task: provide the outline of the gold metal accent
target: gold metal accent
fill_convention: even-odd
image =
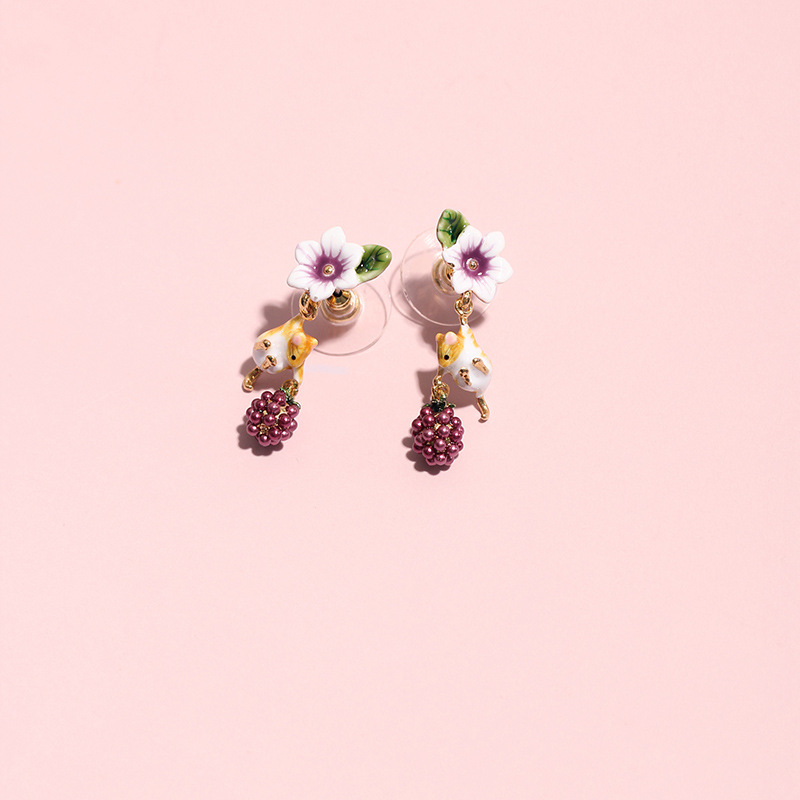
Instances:
[[[471,386],[471,380],[469,374],[468,368],[463,368],[459,370],[459,374],[467,387]]]
[[[447,399],[450,390],[448,385],[443,382],[441,369],[434,378],[432,385],[431,400],[437,402],[441,402]]]
[[[257,340],[254,346],[254,349],[259,350],[267,350],[271,345],[270,341],[266,339]]]
[[[335,270],[335,268],[332,264],[328,263],[323,267],[322,271],[325,276],[329,276],[333,274]]]
[[[310,293],[307,290],[300,298],[299,303],[300,313],[304,319],[310,321],[315,319],[320,304],[311,299]]]
[[[474,271],[478,269],[480,265],[478,261],[473,258],[467,259],[466,265],[469,270]]]
[[[330,322],[334,324],[346,324],[358,317],[362,310],[362,301],[359,295],[354,291],[348,291],[344,290],[338,296],[334,295],[327,299],[322,305],[322,312],[324,317]]]
[[[263,370],[257,366],[246,375],[243,381],[242,387],[244,391],[249,392],[253,391],[255,380],[262,374]]]
[[[450,295],[455,295],[457,294],[452,285],[451,279],[454,269],[453,265],[447,263],[441,255],[432,266],[432,278],[434,283],[439,290],[445,294]]]
[[[480,357],[476,357],[472,359],[472,363],[476,368],[485,375],[489,374],[489,370],[484,362]]]
[[[455,302],[454,306],[462,325],[466,325],[469,317],[473,309],[473,304],[471,296],[471,292],[467,291],[460,295],[460,297]]]
[[[476,399],[481,412],[480,420],[484,421],[488,420],[490,414],[490,410],[488,405],[486,401],[483,397],[477,397]]]
[[[288,379],[283,383],[281,388],[285,391],[290,398],[294,398],[299,390],[299,382],[293,379]]]

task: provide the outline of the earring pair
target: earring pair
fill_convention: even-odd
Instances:
[[[440,216],[436,229],[435,245],[421,255],[427,277],[412,281],[405,271],[412,264],[411,247],[403,258],[403,288],[410,305],[429,320],[433,318],[415,304],[413,294],[432,297],[440,304],[448,298],[459,319],[459,330],[436,333],[437,368],[429,399],[411,425],[413,450],[431,467],[448,467],[462,451],[464,428],[448,398],[450,389],[443,379],[448,374],[457,387],[475,393],[482,422],[489,418],[489,408],[484,396],[491,378],[492,363],[470,329],[469,319],[475,308],[475,297],[483,307],[493,300],[497,286],[513,274],[509,263],[498,255],[504,247],[504,237],[499,231],[484,236],[458,212],[447,208]],[[385,246],[350,244],[340,226],[326,231],[318,241],[309,240],[299,243],[295,250],[296,265],[286,282],[302,292],[298,301],[298,312],[282,325],[259,335],[252,350],[255,367],[244,378],[243,389],[250,393],[260,375],[291,370],[293,375],[276,390],[266,390],[250,404],[245,416],[246,431],[260,446],[273,447],[289,439],[297,429],[300,406],[296,399],[301,386],[305,361],[320,341],[304,331],[304,324],[315,320],[319,313],[333,326],[356,325],[366,305],[359,287],[383,274],[393,257]]]

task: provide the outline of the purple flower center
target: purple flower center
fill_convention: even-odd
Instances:
[[[477,248],[471,252],[464,253],[462,257],[462,265],[469,275],[476,277],[483,276],[487,271],[488,266],[487,262],[480,250]]]
[[[343,271],[342,265],[338,258],[333,258],[323,253],[317,260],[314,269],[320,279],[327,281],[332,281],[339,277]]]

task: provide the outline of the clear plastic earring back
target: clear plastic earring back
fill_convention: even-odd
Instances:
[[[329,355],[340,356],[353,354],[370,348],[381,338],[390,317],[392,306],[386,280],[365,283],[320,302],[319,312],[314,320],[307,324],[309,332],[318,339],[317,351]],[[303,292],[297,291],[291,299],[292,306],[296,307]]]
[[[442,258],[442,246],[437,237],[434,228],[421,233],[410,243],[403,256],[400,268],[400,276],[403,294],[413,310],[424,319],[437,324],[448,325],[452,323],[454,303],[459,296],[451,287],[447,274],[447,265]],[[474,296],[473,319],[480,317],[485,312],[487,305]]]

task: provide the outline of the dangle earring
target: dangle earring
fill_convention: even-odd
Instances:
[[[319,242],[311,240],[298,243],[295,252],[297,265],[288,277],[287,284],[302,292],[298,298],[298,313],[282,325],[262,333],[253,346],[253,359],[256,365],[245,377],[242,386],[245,392],[253,391],[256,380],[264,373],[274,374],[291,368],[293,376],[275,390],[266,390],[252,402],[245,415],[246,433],[264,447],[271,447],[289,439],[297,428],[297,416],[301,408],[295,399],[302,383],[305,360],[314,348],[333,355],[349,354],[369,347],[379,338],[387,322],[390,306],[387,290],[372,289],[369,299],[357,288],[377,277],[388,267],[392,256],[388,249],[379,245],[361,245],[348,242],[341,226],[325,231]],[[321,318],[318,322],[320,340],[304,332],[304,323],[314,321],[321,310]],[[350,328],[357,320],[362,332],[356,336]]]
[[[484,395],[491,379],[492,362],[479,345],[468,322],[479,302],[481,313],[494,298],[497,285],[511,278],[512,268],[500,255],[505,243],[502,232],[493,232],[484,236],[457,211],[446,209],[439,218],[436,233],[438,255],[430,267],[433,244],[429,234],[423,234],[414,241],[404,256],[402,277],[404,292],[411,306],[428,319],[441,323],[446,306],[454,307],[460,323],[459,330],[436,334],[438,369],[433,381],[430,401],[423,406],[411,426],[413,451],[421,455],[429,466],[449,466],[463,450],[463,424],[454,412],[454,405],[447,402],[450,389],[443,377],[448,374],[456,385],[475,394],[481,422],[489,419],[489,407]],[[426,285],[429,291],[431,279],[434,284],[433,301],[422,299],[420,288]]]

